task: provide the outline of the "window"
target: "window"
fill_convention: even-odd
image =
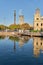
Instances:
[[[38,22],[37,25],[38,27]]]
[[[35,44],[38,45],[38,42]]]
[[[39,18],[36,19],[39,20]]]
[[[41,44],[42,46],[42,41]]]
[[[41,25],[42,27],[42,22]]]

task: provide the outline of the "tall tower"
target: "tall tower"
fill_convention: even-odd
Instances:
[[[14,10],[14,24],[16,24],[16,10]]]
[[[34,30],[40,30],[40,20],[41,22],[40,17],[40,9],[37,8],[34,16]]]
[[[20,9],[19,14],[19,23],[20,25],[24,24],[24,16],[22,10],[23,9]]]
[[[24,24],[24,15],[19,15],[19,23],[20,25]]]

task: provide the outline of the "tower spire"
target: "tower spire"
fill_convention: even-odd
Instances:
[[[39,14],[40,13],[40,9],[38,7],[36,10],[36,14]]]

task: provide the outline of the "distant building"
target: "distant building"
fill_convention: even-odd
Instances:
[[[20,25],[24,24],[24,15],[19,15],[19,23]]]
[[[41,30],[42,32],[43,28],[43,16],[40,15],[40,9],[37,8],[34,16],[34,30],[39,30],[40,31]]]
[[[16,10],[14,10],[14,24],[16,24]]]

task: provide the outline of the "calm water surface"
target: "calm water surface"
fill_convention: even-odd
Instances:
[[[25,37],[21,37],[17,38],[19,37],[15,37],[9,36],[11,37],[0,36],[0,65],[43,65],[43,38],[37,38],[33,37],[35,38]]]

